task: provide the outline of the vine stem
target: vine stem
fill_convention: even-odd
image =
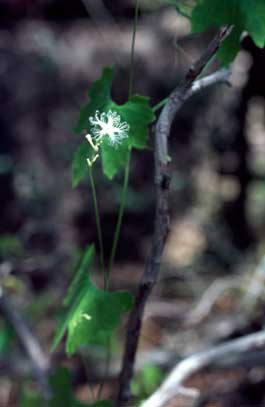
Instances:
[[[122,193],[121,202],[118,217],[116,228],[114,236],[112,249],[111,253],[108,267],[107,280],[107,288],[109,285],[109,280],[110,276],[113,266],[113,264],[116,252],[121,229],[124,212],[126,203],[127,194],[129,178],[130,167],[131,151],[130,149],[129,152],[128,158],[125,169],[123,186]]]
[[[110,278],[117,249],[125,208],[128,188],[129,177],[131,156],[131,148],[129,151],[124,174],[124,179],[121,200],[116,227],[115,230],[112,246],[110,257],[107,270],[104,274],[104,288],[107,292],[109,290]],[[129,97],[131,96],[133,87],[134,72],[135,50],[136,34],[138,21],[139,9],[139,0],[135,0],[135,14],[134,19],[132,40],[131,49],[130,65],[129,82],[129,89],[128,93]],[[103,388],[108,374],[111,358],[111,344],[110,341],[107,347],[107,352],[106,365],[104,379],[100,386],[98,394],[98,400],[100,400]],[[97,228],[100,230],[99,236],[101,236],[101,228]],[[103,251],[103,244],[102,249]]]
[[[110,258],[108,266],[107,277],[107,287],[109,287],[109,282],[117,249],[118,242],[119,240],[122,222],[125,208],[128,186],[130,168],[131,154],[131,149],[129,152],[125,170],[122,194],[121,203],[119,210],[118,217],[112,246]],[[138,21],[140,4],[139,0],[135,0],[135,11],[133,29],[131,48],[130,66],[129,81],[129,92],[128,90],[129,98],[132,94],[134,74],[135,56],[135,50],[136,36]]]
[[[107,274],[105,265],[104,254],[104,248],[103,244],[102,231],[99,212],[97,197],[94,179],[92,168],[89,164],[88,166],[89,172],[89,178],[91,187],[93,203],[94,207],[96,222],[97,231],[99,244],[100,254],[100,260],[101,266],[104,272],[104,289],[106,289],[107,281]]]
[[[126,200],[128,188],[131,154],[131,148],[129,151],[124,174],[124,179],[120,206],[112,246],[108,268],[105,267],[104,252],[101,223],[100,221],[99,210],[94,179],[93,174],[92,167],[88,164],[89,172],[89,176],[92,193],[93,202],[96,220],[97,231],[100,251],[100,260],[101,266],[104,272],[104,290],[107,291],[109,290],[110,277],[112,270],[115,257],[121,229],[124,212],[126,204]],[[135,12],[133,28],[130,62],[129,83],[129,89],[128,93],[130,98],[133,87],[134,71],[135,49],[136,34],[138,21],[139,9],[139,0],[135,0]],[[100,400],[106,378],[108,374],[111,357],[111,344],[109,340],[107,347],[107,358],[104,379],[101,384],[97,395],[97,399]]]
[[[134,21],[133,30],[131,47],[130,64],[129,83],[129,97],[131,96],[133,87],[134,74],[135,56],[135,51],[136,35],[138,22],[139,12],[140,5],[139,0],[135,0],[135,10]]]
[[[97,396],[97,400],[101,400],[102,394],[109,372],[109,370],[111,359],[112,354],[111,349],[111,339],[108,339],[106,349],[106,361],[105,368],[104,377],[101,383],[100,384]]]

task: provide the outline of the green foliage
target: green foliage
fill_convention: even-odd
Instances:
[[[44,406],[44,403],[40,396],[37,392],[32,390],[26,386],[24,386],[20,400],[19,406],[22,407],[40,407]]]
[[[121,143],[116,146],[110,146],[107,141],[102,143],[100,149],[102,160],[103,173],[111,180],[120,169],[124,167],[127,161],[129,149],[132,148],[141,149],[146,148],[148,132],[148,124],[154,120],[154,113],[149,105],[148,98],[141,96],[132,96],[127,103],[120,105],[116,104],[111,98],[111,88],[114,77],[114,69],[109,67],[104,69],[101,78],[94,82],[88,93],[89,100],[87,104],[82,108],[76,130],[77,133],[90,133],[92,125],[89,121],[89,117],[93,117],[96,111],[108,113],[110,111],[116,112],[121,117],[122,121],[128,123],[130,127],[128,134],[128,138],[124,139]],[[84,177],[87,170],[87,162],[86,158],[92,158],[95,153],[87,141],[84,141],[80,146],[75,154],[73,164],[73,186],[77,186]]]
[[[235,26],[231,34],[223,43],[218,54],[221,61],[224,65],[231,63],[235,57],[240,47],[240,37],[243,31],[247,31],[250,35],[257,46],[262,48],[265,44],[265,0],[198,0],[196,5],[192,12],[191,19],[193,32],[200,32],[212,27],[219,27],[226,24]]]
[[[50,377],[50,383],[52,394],[52,398],[49,404],[52,407],[64,406],[67,407],[84,407],[87,405],[75,399],[71,389],[71,381],[69,371],[65,368],[61,367],[56,369],[56,370]]]
[[[19,257],[23,255],[23,248],[21,243],[17,237],[16,236],[7,234],[8,235],[4,235],[0,236],[0,258],[5,259],[12,257],[12,258],[17,257]]]
[[[164,374],[161,369],[157,366],[150,363],[145,365],[132,381],[131,386],[132,391],[134,395],[140,399],[144,399],[154,392],[155,390],[161,383],[164,378]]]
[[[104,174],[110,179],[112,179],[120,168],[124,168],[128,160],[129,152],[128,145],[126,140],[116,149],[108,144],[107,140],[104,140],[102,144],[101,153],[102,165]]]
[[[76,399],[71,389],[71,383],[70,374],[68,370],[63,367],[59,367],[50,375],[49,382],[50,387],[52,395],[49,401],[49,407],[113,407],[113,404],[109,401],[102,400],[92,404],[87,404],[83,403]],[[20,407],[39,407],[48,405],[42,400],[40,395],[36,392],[25,386],[23,390],[20,402]]]
[[[179,13],[186,17],[189,17],[196,2],[196,0],[142,0],[142,7],[145,6],[145,8],[150,9],[155,9],[162,6],[163,5],[168,5],[176,7]]]
[[[265,47],[265,0],[176,0],[160,0],[164,3],[174,5],[180,13],[191,20],[192,28],[192,32],[201,32],[213,27],[220,27],[227,24],[234,27],[232,32],[228,38],[224,41],[218,53],[218,57],[223,65],[227,65],[233,61],[237,54],[240,48],[240,37],[243,32],[248,32],[257,46],[261,48]]]
[[[9,351],[11,346],[14,335],[13,327],[4,320],[1,320],[0,323],[0,355],[3,354],[4,354]]]
[[[92,148],[86,140],[82,141],[75,153],[73,162],[72,167],[72,183],[73,187],[74,187],[78,186],[80,182],[81,182],[85,175],[87,170],[87,158],[92,159],[93,159],[94,153],[93,149]]]
[[[194,5],[195,7],[196,1],[197,0],[161,0],[165,3],[175,6],[180,14],[186,17],[190,18]]]
[[[92,265],[94,257],[94,246],[89,246],[85,251],[82,259],[66,295],[63,306],[67,307],[67,311],[58,326],[53,345],[53,350],[57,347],[67,329],[68,332],[66,344],[66,351],[68,355],[72,355],[82,346],[90,344],[106,344],[112,333],[120,323],[122,315],[130,309],[132,305],[132,298],[130,294],[124,291],[110,292],[103,291],[95,286],[92,282],[89,275],[89,271]]]

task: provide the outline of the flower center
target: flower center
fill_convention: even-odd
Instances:
[[[122,122],[121,117],[117,112],[109,110],[107,113],[103,112],[96,111],[94,116],[89,116],[89,121],[91,124],[91,134],[88,133],[85,137],[91,146],[94,151],[94,155],[91,159],[87,158],[88,165],[92,166],[97,159],[99,155],[99,148],[104,138],[108,137],[108,143],[116,148],[124,139],[128,137],[128,133],[130,128],[129,124],[126,122]]]
[[[100,114],[99,110],[95,112],[95,115],[90,117],[89,120],[92,125],[91,130],[92,137],[95,141],[97,145],[101,144],[102,139],[105,137],[109,137],[109,144],[115,146],[121,143],[123,139],[127,138],[130,127],[128,123],[121,121],[121,116],[117,112],[109,110],[107,113],[104,112]]]

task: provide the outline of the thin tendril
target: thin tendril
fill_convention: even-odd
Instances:
[[[122,223],[126,202],[128,186],[130,168],[131,150],[130,148],[129,152],[124,174],[124,178],[122,194],[120,207],[119,209],[118,218],[114,235],[110,258],[107,271],[105,272],[106,278],[104,282],[104,289],[107,290],[109,289],[110,279],[111,274],[115,257],[121,229]],[[129,97],[131,96],[133,87],[134,71],[135,49],[136,34],[138,21],[139,9],[139,0],[135,0],[135,15],[134,20],[132,40],[131,51],[130,65],[129,82]],[[100,399],[105,381],[109,371],[110,362],[111,358],[111,341],[109,341],[107,348],[106,368],[105,369],[104,379],[101,384],[98,395],[98,399]]]
[[[130,166],[131,151],[130,149],[124,175],[124,180],[122,194],[121,204],[119,209],[118,218],[115,231],[111,253],[108,268],[108,278],[107,282],[109,288],[109,283],[110,277],[112,270],[117,248],[123,217],[126,201],[128,185]],[[139,9],[139,0],[135,0],[135,12],[133,30],[131,50],[130,66],[129,89],[129,97],[131,96],[133,87],[134,70],[135,56],[135,47],[137,27],[138,23]]]
[[[97,396],[97,400],[100,400],[101,398],[103,389],[107,378],[109,373],[109,368],[111,360],[112,353],[111,352],[111,338],[109,338],[107,343],[106,350],[106,362],[104,374],[104,377],[101,383],[100,384]]]
[[[129,97],[131,96],[133,87],[134,74],[135,56],[135,51],[136,35],[138,22],[139,12],[139,0],[135,0],[135,14],[134,19],[133,32],[131,48],[130,68],[129,81]]]
[[[99,213],[98,203],[97,198],[95,185],[92,168],[89,164],[88,166],[89,170],[89,176],[92,194],[93,203],[94,207],[96,222],[97,231],[99,244],[100,254],[100,261],[104,274],[104,287],[106,284],[107,278],[107,274],[105,265],[104,254],[103,240],[102,235],[102,231]]]
[[[119,210],[118,218],[115,232],[114,236],[112,249],[108,267],[108,272],[107,287],[109,287],[109,280],[112,269],[115,256],[117,248],[122,223],[126,202],[128,186],[130,167],[131,149],[129,152],[128,159],[126,165],[124,176],[123,190],[122,191],[121,204]]]

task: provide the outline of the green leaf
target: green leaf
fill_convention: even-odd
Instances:
[[[91,344],[106,344],[112,333],[120,323],[122,315],[130,309],[132,305],[132,296],[127,292],[123,291],[111,292],[107,292],[97,288],[89,279],[86,280],[83,293],[75,307],[74,311],[68,325],[68,335],[66,345],[66,350],[69,356],[70,355],[74,354],[81,346]]]
[[[102,161],[103,173],[111,180],[119,170],[125,167],[128,156],[129,148],[144,149],[147,144],[148,126],[155,118],[153,111],[149,104],[148,99],[142,96],[134,96],[130,97],[129,101],[122,105],[116,104],[111,98],[111,89],[114,76],[114,68],[107,67],[103,71],[101,78],[94,82],[88,93],[88,102],[81,110],[79,120],[76,128],[76,132],[86,134],[91,132],[92,125],[89,121],[89,117],[93,117],[96,111],[108,113],[109,111],[116,112],[120,115],[122,122],[128,123],[130,127],[127,138],[115,146],[110,146],[107,140],[101,144],[100,150]],[[95,153],[86,140],[84,141],[75,154],[73,165],[73,185],[77,186],[84,177],[87,170],[87,163],[86,159],[95,156]],[[84,143],[87,143],[87,148]]]
[[[50,375],[49,379],[49,383],[51,391],[51,398],[49,401],[49,407],[87,407],[88,405],[83,403],[76,399],[71,389],[71,380],[69,371],[63,367],[59,367]],[[44,402],[39,394],[29,389],[25,386],[23,390],[22,396],[20,402],[20,407],[38,407],[45,406],[48,404]],[[93,404],[90,406],[94,406]]]
[[[153,121],[155,117],[152,109],[149,104],[149,99],[145,97],[138,95],[133,95],[125,105],[116,107],[119,114],[129,123],[130,127],[128,142],[129,146],[139,149],[146,148],[148,135],[147,129],[147,125]]]
[[[94,260],[95,250],[93,245],[88,245],[84,252],[80,261],[79,259],[75,268],[75,275],[69,287],[63,302],[64,307],[68,307],[68,311],[61,320],[58,324],[54,340],[51,349],[53,351],[56,349],[63,337],[68,327],[68,325],[72,317],[75,307],[79,302],[83,295],[83,281],[86,281],[88,274]]]
[[[0,235],[0,260],[9,258],[20,257],[22,256],[24,252],[23,247],[19,239],[14,235],[8,234]]]
[[[74,155],[74,157],[72,167],[72,183],[73,187],[76,187],[85,176],[87,169],[88,164],[87,161],[88,157],[91,161],[92,160],[95,154],[94,150],[92,148],[89,143],[85,140],[79,145],[79,146]]]
[[[223,65],[226,65],[232,62],[240,48],[240,37],[243,31],[247,31],[257,46],[263,48],[265,44],[265,0],[208,0],[198,0],[197,3],[192,12],[191,18],[192,24],[192,28],[194,32],[200,32],[212,27],[219,27],[226,24],[233,25],[234,27],[232,34],[224,41],[218,53],[218,55]]]
[[[14,337],[14,331],[11,325],[4,320],[2,321],[1,319],[0,326],[0,356],[5,354],[9,351],[10,351],[12,341]]]
[[[78,260],[78,267],[76,270],[76,274],[71,284],[68,289],[66,296],[63,302],[63,305],[68,306],[70,306],[74,301],[80,291],[82,287],[82,283],[84,279],[88,275],[88,271],[90,270],[92,265],[94,261],[95,253],[95,249],[94,245],[88,245],[86,249],[85,248],[84,253],[80,262]]]
[[[195,4],[196,0],[160,0],[161,2],[162,3],[171,5],[176,7],[179,13],[185,17],[190,18],[192,10]]]
[[[88,272],[91,267],[94,255],[94,247],[89,247],[85,250],[83,258],[72,282],[69,287],[64,303],[67,308],[64,317],[58,326],[52,348],[52,350],[56,349],[67,329],[68,333],[66,343],[66,352],[70,355],[74,354],[80,347],[90,344],[106,344],[113,332],[120,323],[122,317],[125,312],[129,311],[132,305],[132,297],[129,293],[125,291],[107,292],[96,287],[91,280]]]
[[[94,115],[95,110],[103,111],[106,105],[111,102],[111,85],[113,81],[114,77],[114,68],[110,67],[105,67],[102,72],[102,76],[92,84],[88,92],[89,101],[81,110],[80,115],[75,131],[78,134],[85,130],[87,133],[89,129],[89,122],[88,120],[89,116]]]
[[[161,383],[164,378],[165,374],[164,373],[159,366],[157,366],[154,364],[149,363],[144,365],[142,369],[133,379],[131,385],[132,391],[134,395],[141,399],[145,398],[152,394],[155,390]]]
[[[128,159],[129,152],[128,145],[126,142],[118,146],[118,148],[114,148],[108,144],[108,140],[104,140],[101,146],[101,150],[102,168],[104,174],[110,179],[114,177],[119,169],[125,166]]]
[[[44,404],[39,394],[29,389],[25,386],[24,385],[20,399],[19,406],[22,407],[42,407]]]
[[[49,404],[50,407],[56,407],[60,406],[69,407],[84,407],[87,405],[75,399],[71,389],[71,380],[69,371],[65,367],[61,367],[56,369],[56,371],[51,375],[49,380],[51,388],[52,394],[52,398]]]

